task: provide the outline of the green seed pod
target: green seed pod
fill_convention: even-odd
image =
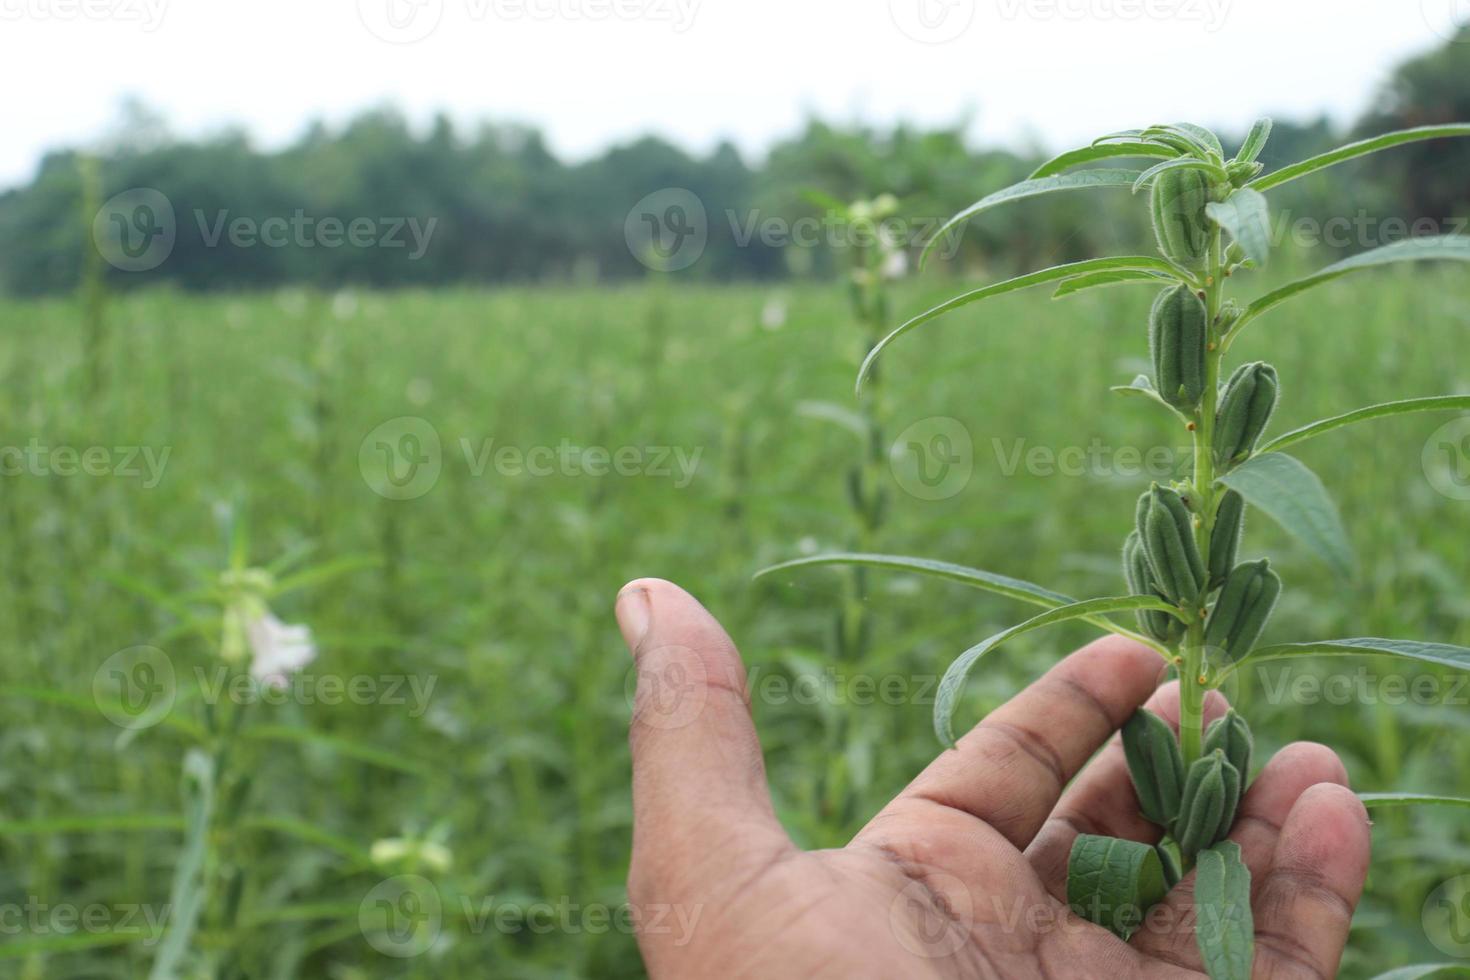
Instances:
[[[1242,461],[1253,451],[1275,408],[1279,390],[1277,373],[1273,367],[1263,362],[1254,362],[1240,366],[1226,382],[1221,393],[1215,428],[1215,457],[1217,465],[1224,469]]]
[[[1204,390],[1206,369],[1207,320],[1208,316],[1205,305],[1188,285],[1181,284],[1165,290],[1158,296],[1152,307],[1149,324],[1149,341],[1155,373],[1155,387],[1164,400],[1181,410],[1192,411],[1197,407]]]
[[[1161,843],[1154,846],[1161,863],[1166,885],[1170,890],[1181,880],[1183,873],[1172,849]]]
[[[1158,716],[1140,707],[1122,728],[1122,741],[1129,772],[1139,800],[1141,813],[1150,821],[1166,829],[1171,826],[1179,811],[1184,775],[1182,758],[1177,738],[1168,724]]]
[[[1221,498],[1217,507],[1214,526],[1211,535],[1209,554],[1209,576],[1211,589],[1221,587],[1235,562],[1239,544],[1242,536],[1245,507],[1244,498],[1235,490],[1228,490]]]
[[[1234,662],[1247,654],[1261,634],[1280,594],[1282,582],[1264,558],[1258,561],[1241,563],[1231,570],[1216,602],[1208,617],[1205,633],[1205,646],[1223,654],[1227,662]]]
[[[1132,595],[1150,595],[1162,597],[1155,584],[1143,551],[1139,533],[1135,530],[1128,535],[1123,548],[1123,568],[1125,580]],[[1178,618],[1168,613],[1157,610],[1139,610],[1136,615],[1141,630],[1153,638],[1168,643],[1176,642],[1184,634],[1186,627]]]
[[[1177,492],[1156,484],[1140,498],[1138,510],[1138,527],[1144,552],[1156,586],[1167,600],[1177,604],[1194,603],[1200,596],[1206,583],[1206,573],[1194,538],[1193,517]]]
[[[1195,761],[1189,770],[1173,835],[1186,862],[1191,862],[1199,851],[1208,848],[1226,835],[1233,821],[1240,794],[1240,775],[1218,750]]]
[[[1248,779],[1253,748],[1253,738],[1249,727],[1243,718],[1232,709],[1209,726],[1204,738],[1202,752],[1207,755],[1218,749],[1223,752],[1226,759],[1237,771],[1243,780]]]
[[[1211,199],[1211,180],[1204,171],[1193,168],[1176,168],[1159,173],[1152,182],[1151,209],[1154,228],[1160,250],[1164,256],[1189,269],[1201,269],[1207,258],[1210,241],[1210,227],[1205,210]]]

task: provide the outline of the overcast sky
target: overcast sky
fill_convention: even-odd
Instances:
[[[391,101],[419,120],[440,108],[465,121],[486,118],[536,123],[556,150],[575,159],[636,135],[655,131],[697,150],[726,137],[755,154],[814,114],[843,120],[949,122],[971,108],[976,139],[1071,144],[1112,129],[1182,118],[1243,128],[1258,114],[1354,116],[1401,57],[1443,43],[1456,12],[1470,15],[1470,0],[0,0],[0,79],[4,84],[0,187],[27,180],[44,150],[93,138],[115,118],[121,98],[134,94],[161,111],[176,131],[192,135],[228,124],[243,125],[266,147],[288,142],[314,117],[337,122],[364,107]]]

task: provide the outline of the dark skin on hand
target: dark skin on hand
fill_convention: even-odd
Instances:
[[[1107,637],[1076,651],[987,717],[920,773],[843,848],[804,853],[786,835],[773,810],[739,654],[723,628],[692,596],[666,580],[640,579],[623,588],[616,605],[618,622],[637,665],[639,682],[631,729],[635,823],[628,887],[646,967],[653,978],[1030,978],[1168,978],[1204,976],[1193,933],[1192,873],[1148,917],[1129,943],[1071,914],[1065,903],[1066,863],[1074,838],[1082,832],[1154,843],[1159,830],[1140,816],[1116,731],[1142,705],[1178,726],[1177,688],[1161,682],[1159,654],[1124,638]],[[1317,743],[1294,743],[1271,757],[1245,794],[1231,834],[1250,870],[1256,935],[1253,977],[1334,977],[1369,864],[1369,821],[1335,752]],[[1215,692],[1206,702],[1206,722],[1224,713],[1226,701]]]

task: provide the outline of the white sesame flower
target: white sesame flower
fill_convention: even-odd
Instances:
[[[316,657],[316,649],[312,640],[310,628],[303,624],[285,624],[266,609],[261,614],[247,624],[246,629],[253,657],[249,669],[252,677],[261,684],[278,688],[286,686],[290,675],[302,669]]]

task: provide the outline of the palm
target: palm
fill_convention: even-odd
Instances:
[[[1160,663],[1152,652],[1117,639],[1100,641],[1070,657],[990,716],[926,769],[842,849],[807,853],[797,850],[774,820],[742,687],[739,657],[716,623],[688,596],[667,582],[636,582],[655,612],[646,630],[624,630],[639,661],[639,698],[634,725],[635,848],[629,887],[635,909],[671,905],[696,925],[680,938],[643,929],[639,939],[653,976],[848,977],[1199,976],[1187,877],[1128,943],[1071,915],[1065,905],[1065,861],[1078,832],[1154,841],[1158,831],[1140,817],[1116,738],[1076,775],[1140,703],[1176,722],[1178,697],[1172,685],[1155,691]],[[1273,757],[1245,795],[1232,835],[1252,872],[1257,977],[1326,977],[1334,974],[1367,865],[1367,819],[1335,754],[1321,746],[1298,742]],[[699,710],[646,696],[653,679],[673,666],[694,682]],[[1224,713],[1223,699],[1216,698],[1206,714]],[[679,711],[678,725],[657,713]]]

